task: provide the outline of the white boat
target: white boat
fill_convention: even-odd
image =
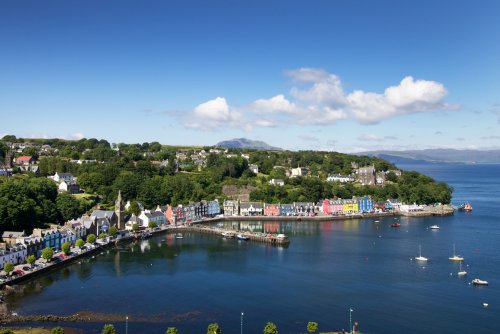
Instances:
[[[441,228],[437,225],[433,225],[428,228],[432,229],[439,229]]]
[[[242,240],[246,241],[250,239],[249,237],[242,234],[237,234],[237,238],[238,240]]]
[[[459,275],[457,276],[463,276],[467,275],[467,272],[463,270],[462,270],[461,266],[462,262],[461,260],[459,263],[460,264],[459,271],[457,274]]]
[[[478,278],[476,278],[472,280],[472,284],[477,285],[488,285],[488,282],[480,279]]]
[[[421,245],[419,245],[419,256],[414,258],[416,259],[414,260],[420,261],[424,261],[422,262],[428,261],[428,258],[422,256],[421,253]]]
[[[453,256],[448,258],[450,259],[448,260],[455,261],[462,261],[465,259],[459,255],[456,255],[455,252],[455,244],[453,244]]]
[[[182,239],[183,237],[184,236],[180,233],[177,233],[175,236],[176,239]]]
[[[222,237],[225,238],[234,238],[234,234],[231,232],[225,231],[221,233]]]

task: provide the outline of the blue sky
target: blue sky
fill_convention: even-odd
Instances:
[[[19,137],[104,138],[111,142],[131,143],[153,141],[174,145],[212,145],[222,140],[240,137],[261,140],[286,149],[322,149],[349,152],[376,149],[419,149],[435,147],[468,148],[500,148],[500,2],[496,1],[191,1],[37,1],[3,1],[0,5],[0,135],[13,134]]]

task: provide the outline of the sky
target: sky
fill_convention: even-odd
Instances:
[[[139,143],[157,141],[166,145],[213,145],[222,140],[245,137],[290,150],[322,150],[348,152],[437,148],[500,149],[500,1],[452,1],[426,0],[392,1],[330,0],[278,1],[172,0],[168,1],[88,0],[24,0],[0,2],[0,136],[7,134],[28,138],[105,139],[112,143]]]

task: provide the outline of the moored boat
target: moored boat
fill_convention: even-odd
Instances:
[[[470,212],[472,211],[472,207],[470,203],[466,202],[468,203],[463,203],[458,209],[459,211]]]
[[[222,237],[224,238],[231,239],[229,238],[234,238],[234,234],[231,232],[225,231],[221,233]]]
[[[459,255],[455,254],[455,244],[453,244],[453,256],[448,258],[450,259],[448,260],[455,261],[462,261],[465,259]]]
[[[397,228],[401,226],[401,224],[399,223],[394,223],[389,226],[396,228]]]
[[[237,234],[237,239],[239,240],[248,241],[250,238],[249,237],[242,234]]]
[[[182,239],[183,238],[183,234],[179,233],[178,232],[175,236],[176,239]]]
[[[432,229],[439,229],[441,228],[437,225],[433,225],[428,228]]]
[[[488,285],[488,282],[484,280],[478,279],[480,278],[476,278],[472,280],[472,284],[477,285]]]
[[[416,259],[415,260],[424,262],[428,261],[428,258],[422,256],[421,253],[421,245],[419,245],[419,256],[414,258]]]

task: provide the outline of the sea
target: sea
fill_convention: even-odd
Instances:
[[[113,322],[118,333],[165,333],[167,327],[177,327],[180,333],[205,333],[209,323],[219,323],[224,333],[261,333],[268,321],[275,323],[280,333],[305,333],[308,321],[318,322],[320,332],[348,330],[352,323],[363,333],[500,333],[500,165],[462,164],[417,164],[398,166],[405,170],[416,170],[453,186],[453,205],[470,202],[473,207],[473,212],[457,212],[449,217],[397,218],[392,217],[318,222],[296,221],[224,222],[227,227],[287,234],[291,242],[287,248],[258,243],[223,239],[219,236],[184,233],[182,240],[169,233],[108,250],[56,272],[48,273],[22,285],[23,293],[6,296],[8,309],[21,315],[40,314],[67,315],[83,311],[118,314],[118,320]],[[103,323],[52,324],[81,328],[84,333],[100,333]],[[462,269],[468,271],[465,277],[458,277],[459,264],[448,259],[453,253],[453,244],[458,254],[464,257]],[[489,286],[475,286],[470,283],[474,278],[487,279]],[[413,258],[419,254],[419,248],[429,262],[420,263]],[[400,228],[389,227],[396,221],[402,223]],[[430,225],[438,225],[440,230],[430,229]]]

